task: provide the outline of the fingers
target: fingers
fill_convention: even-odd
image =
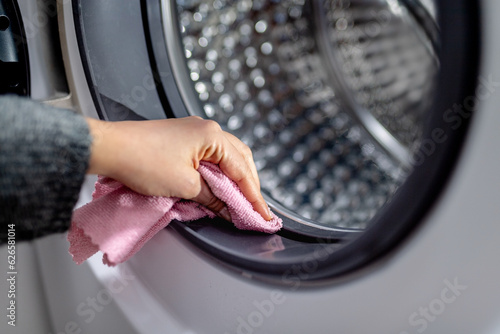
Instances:
[[[191,199],[207,207],[208,208],[220,217],[228,221],[231,221],[231,217],[228,210],[224,203],[215,196],[213,194],[208,186],[199,174],[199,181],[201,185],[201,189],[198,195]]]
[[[225,132],[225,134],[228,140],[241,152],[242,152],[244,158],[252,173],[253,179],[254,177],[254,182],[256,182],[258,188],[260,189],[260,182],[254,160],[250,148],[233,135],[229,133]]]
[[[221,159],[218,163],[222,171],[237,184],[244,195],[254,208],[264,219],[268,220],[272,219],[269,209],[260,191],[260,186],[255,165],[248,147],[234,137],[225,135],[226,142],[224,145],[224,153]]]

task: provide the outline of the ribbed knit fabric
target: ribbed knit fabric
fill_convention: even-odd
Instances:
[[[99,250],[104,253],[103,262],[112,266],[125,261],[138,251],[149,240],[159,231],[169,224],[171,220],[187,221],[199,219],[203,217],[215,217],[214,213],[196,202],[183,200],[176,198],[143,196],[111,179],[101,177],[96,184],[92,202],[74,211],[72,226],[68,234],[70,245],[69,251],[72,255],[75,262],[80,264]],[[226,205],[235,226],[240,229],[258,231],[268,233],[274,233],[282,227],[282,220],[273,214],[272,221],[267,221],[254,210],[251,204],[244,196],[237,185],[224,174],[216,165],[206,162],[201,162],[198,170],[215,196],[222,200]]]
[[[0,101],[0,242],[7,240],[7,224],[15,224],[16,240],[26,240],[52,233],[65,231],[69,227],[73,208],[78,198],[79,193],[88,165],[90,153],[91,138],[85,118],[70,111],[58,109],[16,96],[1,96]]]

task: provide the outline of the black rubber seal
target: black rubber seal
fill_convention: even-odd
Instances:
[[[159,119],[171,116],[164,102],[159,102],[164,90],[157,87],[160,83],[156,69],[150,67],[150,53],[148,49],[149,33],[145,29],[140,2],[133,2],[124,6],[121,0],[110,0],[104,3],[98,0],[72,0],[72,7],[75,29],[79,52],[88,86],[99,117],[111,121],[151,119]]]
[[[83,24],[83,20],[81,10],[80,0],[72,0],[72,7],[75,30],[80,57],[85,75],[92,99],[98,115],[100,119],[107,119],[104,109],[103,104],[101,100],[99,91],[93,82],[91,69],[91,65],[88,59],[85,42],[86,40],[84,33]]]
[[[253,245],[265,245],[270,236],[244,233],[219,222],[211,225],[196,223],[189,224],[171,223],[175,229],[203,251],[239,271],[250,272],[257,276],[281,282],[307,281],[333,278],[359,269],[380,259],[392,251],[419,226],[440,195],[455,167],[470,122],[471,114],[460,114],[452,110],[453,105],[462,105],[467,98],[475,95],[480,55],[480,9],[477,1],[455,0],[439,0],[438,5],[439,10],[440,41],[439,56],[441,68],[438,80],[436,98],[427,122],[421,148],[414,157],[414,170],[389,203],[374,217],[365,233],[343,235],[337,240],[316,238],[295,233],[286,229],[276,236],[283,247],[276,248],[272,256],[262,256],[257,250],[249,251],[241,245],[240,235],[252,238]],[[162,30],[161,15],[150,15],[161,11],[159,1],[143,0],[148,12],[150,32]],[[156,67],[165,66],[168,57],[157,54],[154,49]],[[321,258],[311,268],[310,260],[315,254]],[[158,41],[159,36],[152,39]]]
[[[157,24],[158,20],[148,20],[148,17],[155,15],[160,15],[160,12],[148,12],[148,7],[145,1],[141,1],[141,13],[143,21],[146,43],[148,50],[149,58],[154,79],[157,86],[158,94],[167,118],[174,118],[176,117],[169,102],[159,69],[157,64],[166,64],[163,66],[168,66],[169,62],[166,52],[160,55],[160,51],[154,52],[153,40],[157,41],[164,35],[160,32],[162,27],[151,23],[153,22]],[[161,57],[157,63],[155,58],[155,53],[158,58]],[[157,47],[164,47],[161,45]]]
[[[146,41],[150,56],[151,66],[155,74],[158,81],[158,87],[160,99],[166,114],[170,118],[177,118],[190,116],[182,100],[181,94],[174,79],[172,66],[168,55],[166,43],[178,43],[178,41],[168,41],[163,31],[163,27],[161,7],[160,1],[152,0],[142,0],[141,5],[144,25],[146,33]]]
[[[415,167],[405,183],[397,192],[390,203],[375,216],[364,233],[339,233],[327,234],[293,230],[286,228],[274,236],[236,230],[233,226],[218,220],[209,221],[204,220],[187,224],[172,222],[171,226],[195,245],[218,261],[237,271],[249,272],[265,280],[283,284],[292,284],[298,281],[314,281],[334,278],[360,269],[382,258],[396,249],[419,226],[423,224],[425,216],[436,202],[452,174],[472,117],[471,113],[457,111],[453,106],[463,104],[475,95],[480,55],[480,12],[478,2],[463,0],[438,0],[440,35],[439,57],[441,66],[437,87],[436,99],[428,118],[421,148],[414,157]],[[167,50],[167,43],[176,43],[180,41],[167,41],[164,36],[160,0],[141,0],[141,7],[144,32],[152,70],[155,74],[156,89],[163,108],[168,116],[182,117],[188,115],[172,72]],[[101,118],[105,118],[99,93],[92,84],[84,37],[81,27],[80,0],[73,0],[75,25],[82,60],[93,98]]]

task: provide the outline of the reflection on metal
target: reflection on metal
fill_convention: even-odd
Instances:
[[[325,1],[321,4],[301,1],[239,1],[235,3],[218,0],[162,0],[162,11],[167,48],[176,81],[189,113],[218,121],[223,128],[241,138],[253,151],[263,191],[271,206],[283,215],[305,226],[335,231],[364,229],[370,220],[392,196],[410,170],[410,155],[419,138],[427,105],[432,85],[435,68],[427,64],[428,55],[421,63],[422,53],[411,55],[414,50],[422,51],[422,43],[405,52],[392,52],[392,58],[386,55],[391,45],[404,46],[404,37],[416,27],[405,26],[405,20],[398,20],[396,25],[390,24],[382,36],[376,35],[368,44],[360,29],[350,29],[350,24],[366,21],[374,8],[355,4],[377,4],[389,12],[387,1],[352,1],[349,14],[356,18],[334,16],[343,12],[335,6],[346,5],[350,1]],[[351,41],[365,42],[365,53],[348,55],[344,47],[347,34]],[[357,71],[355,59],[362,60],[369,73]],[[315,9],[318,5],[330,7],[331,11]],[[391,41],[392,36],[398,36],[398,43]]]
[[[314,0],[314,15],[318,24],[316,31],[318,40],[318,47],[324,56],[324,63],[331,74],[330,78],[337,96],[341,102],[364,127],[369,134],[394,158],[405,168],[410,169],[411,165],[412,144],[418,140],[422,126],[420,117],[430,103],[413,104],[411,100],[417,101],[424,99],[431,100],[429,89],[423,90],[422,85],[430,86],[436,72],[435,61],[435,53],[430,48],[431,43],[425,40],[419,32],[419,28],[399,2],[391,0],[384,2],[363,1],[349,4],[343,1],[328,1]],[[404,83],[403,89],[396,86],[417,73],[424,74],[427,80]],[[390,124],[381,117],[386,115],[390,108],[395,109]],[[380,62],[382,57],[396,57],[398,62]],[[376,113],[381,104],[384,111],[379,120],[372,112]],[[406,128],[399,123],[407,117],[411,127]],[[395,85],[396,89],[383,89],[384,81],[386,85]],[[368,92],[370,101],[358,95]],[[415,58],[409,51],[420,54],[421,58]],[[408,99],[394,106],[389,106],[404,98]],[[356,75],[354,70],[358,70],[362,74]],[[369,44],[385,45],[374,47]],[[373,101],[378,105],[373,108]],[[388,51],[394,53],[389,56]],[[410,94],[417,95],[410,98]]]

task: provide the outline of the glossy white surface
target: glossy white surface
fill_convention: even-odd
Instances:
[[[245,277],[239,277],[205,256],[171,230],[162,231],[137,255],[128,264],[152,297],[181,324],[194,333],[380,333],[491,333],[497,330],[500,313],[500,270],[496,263],[500,248],[499,235],[500,199],[500,156],[498,152],[500,113],[500,71],[497,56],[500,52],[500,25],[495,15],[500,12],[500,3],[491,0],[483,3],[484,22],[483,65],[480,77],[495,83],[490,86],[492,92],[482,99],[471,128],[466,146],[447,189],[420,229],[392,256],[367,271],[320,288],[291,290],[285,287],[263,285]],[[133,302],[124,300],[125,304]]]
[[[0,282],[0,300],[2,304],[0,316],[0,333],[13,334],[49,333],[52,328],[49,313],[46,307],[46,300],[45,295],[41,281],[40,266],[35,249],[31,243],[25,242],[18,242],[16,245],[15,263],[16,271],[14,288],[11,287],[7,280],[11,276],[7,274],[9,266],[8,263],[8,250],[6,245],[0,246],[0,269],[2,270]],[[6,317],[11,312],[7,310],[8,304],[11,300],[15,301],[15,318]],[[8,324],[11,320],[15,320],[15,327]],[[13,298],[8,297],[10,293],[14,293]]]
[[[125,289],[113,297],[121,312],[111,312],[94,324],[95,333],[117,332],[109,329],[123,321],[130,322],[138,333],[229,333],[361,333],[393,333],[398,334],[431,333],[441,334],[454,333],[498,333],[500,324],[500,267],[496,264],[500,248],[500,206],[498,202],[500,195],[500,157],[498,153],[500,114],[500,86],[496,86],[488,98],[483,99],[473,122],[466,146],[447,189],[420,229],[392,256],[361,273],[321,287],[292,289],[282,286],[265,285],[227,270],[219,263],[203,254],[170,229],[161,232],[124,266],[130,279]],[[483,60],[482,77],[500,83],[500,66],[497,59],[500,52],[500,23],[496,17],[500,10],[499,1],[483,1]],[[69,277],[80,290],[99,282],[104,286],[114,281],[120,270],[104,267],[97,256],[88,262],[93,274]],[[71,301],[80,299],[67,296],[67,300],[61,297],[59,307],[79,305]]]

